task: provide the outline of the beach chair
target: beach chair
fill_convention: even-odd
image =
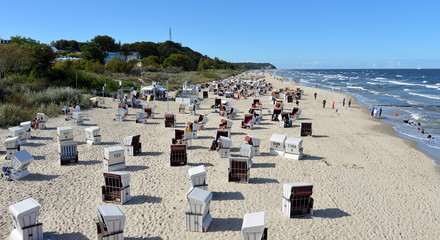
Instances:
[[[25,135],[25,139],[31,139],[31,125],[32,125],[31,121],[25,121],[27,122],[22,122],[20,123],[20,127],[22,127],[26,130]]]
[[[26,128],[18,126],[14,126],[16,127],[12,127],[8,128],[9,134],[8,138],[9,137],[18,137],[19,143],[21,145],[26,144]]]
[[[261,139],[257,137],[248,135],[245,138],[246,143],[253,146],[252,150],[253,150],[252,156],[259,156],[261,155],[259,147],[260,147]]]
[[[301,182],[299,183],[288,183],[284,184],[283,189],[283,199],[282,210],[284,214],[291,218],[297,216],[303,216],[307,214],[313,215],[313,205],[314,201],[312,197],[311,198],[313,186],[314,185],[302,182]]]
[[[244,240],[267,240],[267,228],[265,227],[266,223],[266,213],[264,210],[263,212],[249,213],[245,214],[243,221],[241,230],[243,237]]]
[[[176,123],[176,119],[174,114],[170,113],[172,114],[165,114],[165,127],[175,127]]]
[[[301,91],[297,91],[296,93],[297,99],[301,99],[302,93]]]
[[[222,136],[221,135],[217,141],[219,148],[218,150],[220,158],[229,158],[230,156],[230,148],[232,147],[232,143],[231,138]]]
[[[186,114],[186,104],[182,103],[180,103],[179,106],[178,110],[180,114]]]
[[[185,131],[189,132],[188,133],[189,138],[192,139],[197,139],[198,137],[198,133],[199,125],[195,124],[191,121],[188,121],[186,126]]]
[[[41,205],[31,198],[27,199],[19,202],[9,206],[9,212],[11,216],[14,229],[11,231],[9,239],[12,240],[43,240],[43,228],[42,223],[38,223],[38,218],[39,212]]]
[[[273,155],[279,155],[283,156],[285,151],[284,146],[285,148],[285,145],[286,135],[278,134],[273,134],[270,139],[270,154]]]
[[[147,118],[144,117],[144,112],[136,112],[136,123],[146,124],[147,122]]]
[[[85,124],[83,123],[84,117],[84,113],[80,112],[76,112],[72,113],[72,124],[79,125]]]
[[[103,172],[104,180],[104,184],[101,188],[102,192],[102,202],[113,202],[123,204],[127,202],[131,199],[130,190],[130,174],[126,173],[116,172]]]
[[[60,161],[60,165],[65,165],[71,163],[78,163],[78,158],[77,143],[72,140],[62,140],[64,141],[59,141],[58,148],[59,155]]]
[[[278,116],[281,114],[282,110],[281,108],[274,108],[272,115],[272,121],[276,121],[278,120]]]
[[[304,136],[312,136],[312,123],[303,123],[305,122],[301,123],[301,134],[299,135]]]
[[[43,113],[37,113],[37,118],[38,122],[37,125],[37,129],[46,129],[46,125],[49,119],[49,117]]]
[[[188,171],[192,186],[191,190],[190,190],[191,192],[192,188],[199,188],[208,191],[208,184],[206,184],[206,168],[203,164],[199,166],[188,169]]]
[[[244,115],[244,119],[241,124],[242,128],[246,128],[253,129],[254,127],[255,118],[254,115],[250,114],[246,114]]]
[[[98,206],[97,220],[96,218],[95,221],[97,232],[97,236],[98,240],[124,240],[124,230],[126,218],[118,206],[110,205],[105,206]]]
[[[212,193],[208,191],[204,190],[200,188],[194,188],[187,194],[187,198],[190,208],[189,212],[185,212],[186,226],[186,230],[196,232],[207,232],[208,229],[212,221],[212,217],[209,212],[210,205],[212,198]]]
[[[253,106],[260,105],[260,100],[258,99],[253,99],[253,105],[252,103]]]
[[[222,100],[217,98],[215,100],[214,107],[217,108],[221,108],[222,104]]]
[[[218,140],[220,137],[221,136],[228,137],[226,138],[231,138],[231,134],[229,130],[222,130],[218,129],[216,132],[216,138],[214,139]]]
[[[199,125],[199,129],[202,130],[205,128],[206,124],[209,120],[205,114],[200,114],[198,120],[195,122]]]
[[[292,120],[289,119],[289,114],[287,113],[282,113],[278,115],[278,119],[280,123],[280,126],[285,128],[292,127]]]
[[[72,127],[68,126],[60,126],[62,127],[57,127],[57,137],[58,141],[72,140],[74,139],[73,135],[73,131]]]
[[[175,136],[172,140],[172,144],[183,144],[190,148],[191,145],[191,141],[190,134],[188,131],[181,129],[175,129]]]
[[[105,147],[104,150],[104,161],[103,159],[104,167],[105,171],[114,171],[124,169],[126,168],[124,150],[125,149],[119,146],[111,146],[109,147]]]
[[[118,108],[123,108],[127,110],[128,110],[128,105],[122,102],[121,101],[118,105]]]
[[[85,140],[87,144],[91,145],[100,144],[101,142],[100,127],[97,127],[93,126],[85,129],[85,134],[86,138]]]
[[[2,167],[3,175],[2,173],[3,178],[16,181],[21,179],[29,175],[28,167],[32,162],[34,159],[29,153],[29,152],[25,150],[21,150],[12,154],[11,162],[9,167]]]
[[[291,95],[287,95],[286,99],[288,103],[292,103],[293,101],[293,96]]]
[[[19,137],[10,137],[6,139],[5,140],[4,142],[6,150],[6,154],[5,158],[6,160],[10,160],[12,159],[12,155],[16,152],[20,151],[20,142]]]
[[[287,138],[285,142],[285,148],[284,146],[285,151],[284,156],[286,158],[297,160],[300,160],[303,156],[303,149],[302,144],[303,140],[300,138]]]
[[[153,119],[153,117],[154,109],[150,107],[146,107],[142,109],[144,109],[145,116],[144,117],[148,119],[148,118]]]
[[[250,174],[250,169],[252,165],[252,160],[246,157],[229,157],[228,179],[228,182],[244,182],[248,183],[249,182]]]
[[[187,164],[187,151],[186,153],[187,146],[184,144],[173,144],[169,147],[171,148],[170,157],[170,166],[183,166]]]
[[[131,135],[133,136],[124,137],[125,153],[125,155],[134,156],[142,152],[141,151],[140,135]]]
[[[240,156],[245,157],[252,158],[254,150],[253,151],[253,146],[249,144],[245,143],[241,143],[240,146]]]
[[[118,114],[116,116],[114,120],[117,121],[125,121],[125,119],[128,114],[128,110],[127,110],[124,108],[119,108],[118,110]]]
[[[231,131],[232,125],[233,127],[233,122],[231,120],[225,119],[221,119],[221,123],[219,125],[219,129],[225,129]]]
[[[301,114],[301,110],[297,107],[294,107],[292,110],[291,114],[290,112],[290,117],[291,119],[295,119],[295,120],[299,119],[299,115]]]
[[[196,105],[194,104],[190,104],[188,107],[189,115],[196,115]]]
[[[208,91],[203,91],[203,98],[206,99],[208,98]]]

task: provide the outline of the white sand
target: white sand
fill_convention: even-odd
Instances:
[[[313,88],[302,87],[306,94],[300,104],[302,111],[301,119],[294,122],[294,128],[281,128],[278,122],[270,122],[270,116],[266,114],[262,125],[256,125],[254,130],[242,129],[240,125],[243,114],[250,108],[252,99],[231,100],[240,113],[232,128],[233,154],[239,154],[239,145],[248,133],[262,138],[261,155],[253,158],[254,166],[250,171],[251,178],[249,184],[227,183],[228,160],[220,158],[217,152],[208,151],[221,118],[208,107],[214,103],[215,96],[210,93],[210,99],[202,101],[200,113],[208,113],[209,120],[206,131],[199,131],[199,139],[193,140],[193,147],[188,150],[188,166],[170,167],[169,162],[170,143],[174,133],[174,128],[165,128],[163,115],[167,107],[166,102],[152,102],[157,106],[155,118],[145,125],[136,124],[134,120],[136,109],[129,109],[131,121],[113,122],[118,104],[110,99],[105,100],[109,109],[96,109],[83,111],[86,115],[86,124],[100,126],[104,144],[91,146],[84,143],[84,129],[89,126],[73,126],[75,139],[79,143],[79,164],[61,167],[58,159],[56,135],[56,127],[72,125],[61,117],[50,118],[47,130],[32,131],[33,138],[23,147],[37,159],[29,166],[30,176],[18,182],[0,181],[0,239],[7,239],[12,228],[8,205],[32,197],[42,205],[39,219],[43,224],[46,239],[96,239],[94,220],[98,205],[108,204],[101,201],[103,147],[117,144],[123,146],[123,137],[134,134],[141,134],[142,154],[138,156],[126,156],[127,169],[123,171],[131,174],[131,201],[120,207],[127,218],[124,236],[128,239],[241,239],[242,219],[247,212],[267,211],[267,225],[270,239],[440,239],[440,206],[439,202],[440,190],[439,179],[429,158],[423,153],[408,145],[407,141],[390,134],[390,126],[370,119],[367,109],[354,102],[351,108],[341,106],[343,95]],[[189,208],[185,197],[190,185],[187,169],[204,163],[207,167],[209,190],[214,193],[210,211],[213,221],[207,233],[185,232],[185,213]],[[281,213],[282,185],[288,182],[306,182],[314,184],[314,216],[291,219]],[[277,156],[268,156],[270,136],[274,133],[281,133],[291,137],[300,137],[300,122],[313,122],[313,137],[304,137],[304,160],[296,161]],[[178,114],[178,103],[170,103],[170,110],[177,114],[178,127],[183,127],[188,120],[196,120],[195,116]],[[278,88],[285,86],[294,87],[292,83],[284,83],[268,78]],[[267,96],[260,96],[264,108],[272,108]],[[8,136],[7,129],[0,129],[1,142]],[[0,166],[6,166],[10,162],[0,155]],[[327,98],[327,108],[322,110],[321,101]],[[332,101],[336,101],[337,113],[331,109]],[[288,103],[284,108],[291,109],[294,104]],[[315,91],[318,95],[317,101],[312,97]],[[1,153],[5,150],[2,143]]]

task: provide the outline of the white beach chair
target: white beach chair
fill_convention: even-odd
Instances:
[[[2,174],[4,178],[17,181],[29,175],[28,167],[32,162],[34,159],[26,150],[22,150],[14,153],[12,155],[10,166],[11,167],[2,167],[3,174]]]
[[[230,149],[232,145],[232,142],[230,138],[228,137],[220,136],[218,140],[218,144],[219,148],[218,153],[219,151],[220,158],[229,158],[230,156]]]
[[[260,147],[261,139],[257,137],[248,135],[248,136],[245,137],[245,141],[249,144],[253,146],[253,156],[259,156],[261,155],[260,151]]]
[[[57,137],[58,141],[74,140],[73,139],[73,131],[72,127],[68,126],[60,126],[62,127],[57,127]]]
[[[104,184],[102,187],[102,201],[107,202],[116,202],[122,204],[126,203],[131,199],[130,188],[130,174],[126,173],[116,172],[103,172],[104,180]]]
[[[4,140],[6,141],[4,142],[6,150],[6,154],[5,159],[8,160],[12,159],[13,152],[14,153],[20,151],[20,141],[19,137],[10,137]]]
[[[26,144],[26,129],[25,127],[15,126],[16,127],[12,127],[8,128],[9,133],[9,137],[19,137],[19,144],[21,145]]]
[[[285,142],[285,152],[284,157],[291,159],[298,160],[300,160],[303,156],[303,151],[302,144],[303,140],[300,138],[287,138]]]
[[[284,214],[291,218],[297,216],[302,216],[306,214],[313,215],[313,205],[314,201],[312,197],[311,198],[313,188],[312,184],[302,182],[297,183],[288,183],[284,184],[283,189],[283,199],[282,210]]]
[[[46,125],[49,119],[49,117],[43,113],[37,113],[37,119],[39,119],[42,121],[38,123],[38,129],[45,129],[46,127]]]
[[[243,144],[240,144],[240,156],[245,157],[252,158],[253,154],[253,146],[249,144],[245,143],[241,143]]]
[[[133,135],[124,138],[125,152],[125,154],[130,156],[134,156],[140,153],[141,153],[141,146],[140,139],[140,135]]]
[[[245,214],[241,230],[243,237],[244,240],[267,240],[267,228],[265,227],[266,223],[266,213],[264,210],[263,212],[249,213]]]
[[[30,198],[27,199],[9,206],[9,210],[12,220],[14,229],[12,231],[10,235],[10,240],[43,240],[43,232],[42,223],[38,223],[38,218],[40,206],[34,199]]]
[[[85,142],[90,145],[99,144],[101,143],[100,127],[93,126],[85,129],[85,135],[86,137]]]
[[[187,198],[190,208],[189,212],[185,212],[186,220],[186,231],[202,232],[206,232],[208,229],[212,221],[212,217],[209,212],[211,200],[212,200],[212,193],[208,191],[198,188],[194,188],[187,194]]]
[[[123,235],[125,224],[126,218],[118,206],[110,205],[104,206],[98,206],[97,220],[95,220],[96,225],[97,229],[97,236],[98,240],[123,240],[125,235]]]
[[[203,164],[199,166],[188,169],[188,171],[192,185],[192,187],[190,190],[192,190],[192,188],[198,188],[208,191],[208,184],[206,184],[206,168]]]
[[[121,170],[126,168],[124,150],[125,149],[119,146],[111,146],[109,147],[105,147],[104,150],[104,158],[103,163],[104,161],[104,167],[105,171],[112,171]]]
[[[59,141],[59,148],[58,148],[60,160],[60,165],[65,165],[71,163],[78,163],[78,158],[77,143],[72,140],[66,140],[62,141]]]
[[[31,123],[32,125],[31,121],[25,121],[27,122],[22,122],[20,123],[20,127],[21,127],[25,128],[26,132],[25,136],[27,136],[24,138],[29,139],[31,139]]]
[[[273,134],[270,139],[270,154],[273,155],[279,155],[283,156],[285,151],[284,146],[285,148],[285,145],[286,135],[278,134]]]
[[[85,124],[83,123],[84,117],[84,113],[80,112],[73,112],[72,115],[72,124],[79,125]]]
[[[144,117],[144,112],[136,112],[136,123],[140,123],[145,124],[147,123],[147,118]]]

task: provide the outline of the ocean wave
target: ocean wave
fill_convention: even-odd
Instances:
[[[367,81],[368,84],[373,85],[379,85],[382,83],[372,82]]]
[[[398,85],[413,86],[424,86],[426,85],[420,84],[410,83],[395,81],[388,81],[386,82]]]
[[[410,91],[412,89],[405,89],[402,91]]]
[[[433,99],[440,100],[440,96],[437,96],[428,94],[424,94],[409,92],[410,95],[413,95],[422,97],[430,99]]]
[[[362,87],[358,86],[349,86],[351,85],[347,86],[347,88],[355,89],[359,89],[365,91],[366,91],[366,89]]]

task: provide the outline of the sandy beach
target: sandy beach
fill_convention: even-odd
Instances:
[[[149,103],[157,106],[154,119],[149,119],[147,124],[135,124],[135,113],[141,110],[129,108],[129,121],[115,123],[113,119],[117,111],[117,103],[109,98],[104,99],[106,108],[84,110],[86,120],[84,125],[74,126],[62,116],[49,119],[46,130],[32,131],[32,138],[22,148],[30,152],[36,160],[29,167],[30,176],[17,182],[0,181],[2,192],[0,196],[0,239],[8,239],[13,226],[7,206],[32,196],[41,206],[39,220],[43,225],[44,239],[96,239],[96,228],[94,224],[98,205],[110,205],[101,201],[101,192],[104,152],[103,147],[123,144],[123,137],[141,133],[142,154],[137,156],[126,156],[127,169],[120,172],[131,173],[131,201],[119,206],[127,218],[124,233],[125,239],[241,239],[241,228],[244,215],[252,212],[267,211],[268,239],[440,239],[440,230],[438,223],[440,216],[440,175],[428,156],[415,148],[412,142],[395,136],[391,126],[370,118],[368,108],[353,101],[352,107],[342,107],[342,99],[350,96],[324,90],[300,86],[305,94],[299,105],[302,111],[299,121],[295,119],[293,128],[281,128],[278,122],[272,122],[268,113],[274,107],[269,102],[269,96],[257,96],[263,103],[264,121],[252,130],[240,128],[243,115],[250,109],[253,98],[234,100],[229,99],[240,112],[232,128],[232,154],[237,155],[246,135],[253,135],[262,138],[261,148],[262,156],[253,157],[254,166],[250,170],[250,183],[227,183],[228,160],[220,158],[218,152],[208,151],[222,117],[210,110],[216,96],[209,92],[209,99],[204,99],[197,113],[208,114],[209,121],[205,130],[199,132],[188,151],[188,166],[170,167],[169,162],[170,143],[174,135],[174,128],[164,128],[164,113],[167,109],[167,103],[161,101]],[[185,213],[189,207],[185,197],[191,185],[188,174],[188,168],[204,164],[207,168],[207,182],[213,195],[210,212],[214,220],[206,233],[185,232]],[[281,212],[283,183],[304,182],[313,184],[314,216],[290,219]],[[299,161],[269,155],[269,138],[274,133],[284,134],[290,137],[300,137],[300,122],[311,122],[314,136],[303,137],[304,158]],[[78,143],[79,163],[67,166],[60,166],[58,156],[56,130],[60,126],[73,126],[75,139]],[[90,126],[100,126],[103,144],[90,146],[84,143],[85,136],[84,129]],[[183,128],[187,121],[195,121],[197,117],[178,113],[178,103],[170,102],[169,109],[176,114],[178,128]],[[267,74],[267,81],[272,82],[276,88],[297,87],[293,82],[281,82]],[[8,166],[10,161],[4,159],[5,149],[1,143],[0,152],[0,166]],[[0,139],[2,143],[8,135],[8,129],[0,129]],[[296,105],[292,103],[285,103],[285,108],[288,112]],[[327,103],[324,110],[321,103],[325,99]],[[331,107],[335,100],[335,110]],[[312,96],[316,91],[317,99]]]

